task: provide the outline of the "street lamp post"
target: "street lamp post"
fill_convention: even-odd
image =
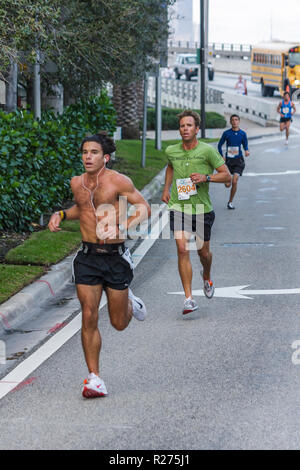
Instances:
[[[142,146],[141,167],[145,169],[146,163],[146,143],[147,123],[147,111],[148,95],[147,97],[148,91],[148,73],[146,72],[144,76],[144,92],[143,113],[143,123],[142,142]]]
[[[206,94],[205,71],[205,0],[200,0],[200,72],[201,79],[200,94],[201,98],[200,102],[201,114],[201,138],[205,138],[205,128],[206,124],[205,115],[205,100]],[[207,5],[207,11],[208,9],[208,3]]]
[[[37,48],[36,51],[36,61],[33,67],[34,75],[33,85],[34,103],[34,115],[35,119],[40,119],[41,117],[41,96],[40,75],[40,52]]]

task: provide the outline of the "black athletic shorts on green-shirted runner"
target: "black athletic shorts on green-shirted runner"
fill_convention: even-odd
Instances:
[[[177,231],[185,231],[189,233],[195,233],[201,240],[205,241],[209,241],[211,236],[211,230],[215,219],[215,215],[214,210],[204,214],[187,214],[183,212],[171,210],[170,213],[170,228],[172,232]]]

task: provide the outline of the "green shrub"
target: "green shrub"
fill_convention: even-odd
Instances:
[[[69,184],[71,177],[83,171],[79,149],[80,142],[86,135],[95,133],[101,129],[105,129],[112,134],[115,129],[115,112],[107,95],[104,91],[99,97],[94,97],[86,102],[82,102],[69,106],[61,116],[56,116],[50,111],[43,113],[41,120],[36,121],[31,113],[27,111],[19,111],[7,114],[0,111],[0,202],[1,206],[0,219],[0,230],[10,230],[21,231],[31,229],[31,223],[38,220],[41,214],[48,212],[71,196]]]
[[[163,107],[162,110],[162,130],[178,130],[178,122],[177,115],[181,113],[183,109],[175,109]],[[226,127],[226,121],[225,117],[215,112],[205,112],[206,120],[206,128],[222,128]],[[155,130],[155,108],[149,108],[147,112],[147,130]],[[200,115],[200,110],[194,110],[197,111]]]

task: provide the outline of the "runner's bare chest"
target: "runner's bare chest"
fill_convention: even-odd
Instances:
[[[119,196],[117,185],[113,182],[112,178],[106,177],[102,179],[98,182],[88,181],[86,174],[79,176],[73,188],[74,198],[77,205],[82,212],[90,211],[91,210],[96,211],[100,205],[111,205],[116,206],[118,202]]]

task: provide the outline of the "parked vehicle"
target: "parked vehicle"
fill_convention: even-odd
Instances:
[[[197,64],[197,54],[178,54],[176,58],[174,69],[176,79],[180,79],[181,75],[185,75],[186,80],[190,81],[192,77],[198,76],[199,64]],[[208,61],[207,67],[208,71],[208,81],[212,81],[214,77],[214,69],[211,61]]]

